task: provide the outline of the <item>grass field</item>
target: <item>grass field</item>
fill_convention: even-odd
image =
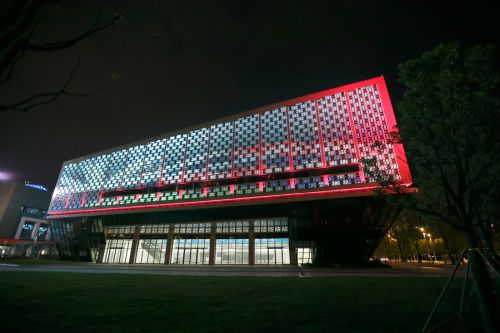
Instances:
[[[96,274],[29,272],[0,272],[0,332],[302,332],[416,332],[421,329],[445,281],[440,278],[380,278],[357,277],[353,278],[278,278],[234,277],[196,277],[118,274]],[[452,287],[446,302],[441,310],[441,315],[457,307],[460,288],[458,280]]]

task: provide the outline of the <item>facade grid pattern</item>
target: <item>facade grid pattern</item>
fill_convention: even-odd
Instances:
[[[365,179],[361,159],[376,158],[378,168],[395,179],[409,178],[409,172],[397,161],[405,159],[404,150],[398,149],[390,142],[388,132],[395,123],[390,104],[380,93],[386,90],[383,79],[377,78],[356,85],[316,94],[311,97],[267,109],[263,108],[257,113],[184,133],[159,139],[74,161],[64,164],[50,205],[49,214],[56,212],[63,215],[67,212],[90,209],[104,209],[117,206],[139,206],[154,203],[168,203],[180,201],[194,201],[257,195],[264,196],[276,193],[342,188],[346,186],[360,186],[375,179]]]

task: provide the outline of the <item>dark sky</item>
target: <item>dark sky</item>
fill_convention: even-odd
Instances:
[[[498,43],[497,13],[490,6],[479,1],[469,2],[469,6],[451,5],[437,1],[270,1],[146,1],[135,0],[118,25],[81,42],[72,48],[54,53],[29,53],[19,63],[10,82],[0,88],[0,104],[11,102],[42,92],[60,89],[80,54],[82,60],[71,86],[72,91],[85,92],[105,84],[112,76],[119,77],[111,86],[88,98],[62,97],[54,103],[40,107],[26,113],[0,113],[0,172],[12,174],[17,178],[54,187],[63,161],[91,153],[276,102],[384,74],[394,105],[401,97],[402,89],[397,80],[397,65],[418,56],[440,43],[457,40],[467,43]],[[48,41],[71,37],[90,25],[99,8],[100,1],[81,0],[57,3],[44,9],[34,37],[39,41]],[[117,9],[112,7],[107,10],[103,21]]]

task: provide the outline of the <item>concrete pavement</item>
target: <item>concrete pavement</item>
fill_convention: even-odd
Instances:
[[[302,266],[281,265],[277,266],[257,265],[253,266],[243,265],[222,265],[218,266],[184,265],[157,265],[137,264],[133,265],[123,264],[104,264],[84,263],[80,264],[22,265],[16,265],[0,263],[0,272],[7,271],[40,272],[62,272],[85,273],[110,273],[133,274],[173,275],[196,276],[252,276],[275,277],[392,277],[448,277],[453,269],[453,265],[406,263],[390,263],[391,267],[359,267],[325,268]],[[458,270],[458,275],[463,275],[465,270],[464,266]]]

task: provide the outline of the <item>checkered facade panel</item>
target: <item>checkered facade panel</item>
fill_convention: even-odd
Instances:
[[[388,142],[388,127],[383,105],[380,97],[379,88],[375,85],[365,86],[348,92],[348,100],[352,116],[358,152],[361,159],[366,158],[376,158],[379,170],[398,179],[400,178],[396,157],[393,145]],[[382,147],[377,144],[379,143],[385,144]]]
[[[163,160],[163,166],[161,182],[165,184],[175,184],[181,182],[183,174],[184,166],[184,162],[186,155],[187,139],[188,135],[186,134],[171,137],[166,139],[166,147]]]
[[[234,123],[234,132],[233,167],[233,176],[238,177],[255,175],[260,174],[260,115],[253,115],[248,117],[237,119]]]
[[[401,176],[394,147],[388,141],[390,126],[395,124],[391,106],[385,104],[380,92],[385,88],[384,80],[364,81],[365,84],[334,89],[281,104],[255,113],[188,132],[158,139],[67,163],[63,167],[50,207],[50,211],[61,211],[74,209],[132,205],[230,197],[332,188],[371,182],[363,173],[361,162],[363,158],[376,158],[379,169],[399,180]],[[387,119],[389,109],[391,119]]]

